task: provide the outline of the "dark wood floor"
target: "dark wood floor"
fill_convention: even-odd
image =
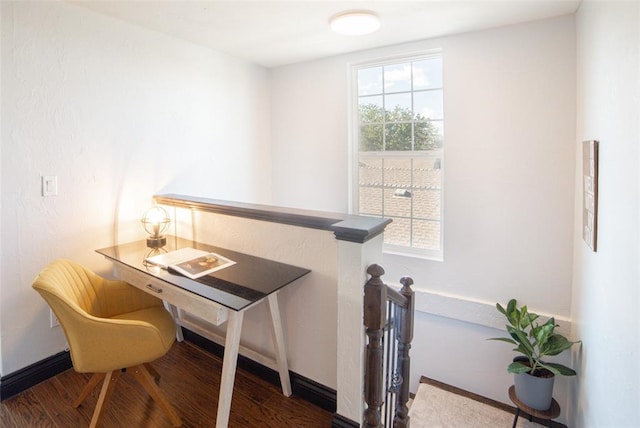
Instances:
[[[214,427],[215,423],[222,362],[219,358],[186,341],[174,345],[168,354],[153,364],[162,377],[159,386],[176,409],[186,427]],[[0,427],[57,427],[64,428],[88,426],[96,403],[99,386],[77,410],[70,405],[91,375],[81,374],[68,370],[17,395],[0,403]],[[284,397],[279,388],[239,368],[236,375],[229,427],[236,428],[331,427],[332,414],[297,397]],[[154,402],[130,375],[125,374],[119,379],[113,396],[106,409],[103,428],[140,427],[171,427],[169,420]]]

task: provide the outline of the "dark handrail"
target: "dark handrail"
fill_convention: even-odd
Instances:
[[[392,302],[401,307],[407,308],[408,306],[408,300],[404,295],[397,291],[387,286],[387,300]],[[408,279],[411,280],[411,278]]]
[[[385,413],[393,416],[393,427],[404,428],[409,426],[408,408],[407,404],[409,397],[410,361],[409,352],[413,335],[414,293],[411,288],[413,281],[410,277],[404,277],[400,280],[402,287],[399,292],[384,284],[381,277],[385,272],[381,266],[375,264],[366,269],[370,277],[364,287],[364,324],[366,328],[367,342],[365,368],[364,398],[367,406],[363,414],[363,427],[383,427],[385,422],[382,417],[382,407],[385,406]],[[385,402],[385,396],[393,400],[393,402]],[[386,367],[392,373],[384,373],[384,367]],[[386,365],[384,351],[386,347],[387,353]]]
[[[241,202],[219,200],[202,197],[176,194],[162,194],[153,196],[155,203],[180,208],[195,209],[199,211],[277,223],[324,230],[333,231],[337,240],[363,243],[382,233],[388,224],[391,223],[391,219],[385,218],[316,211]]]

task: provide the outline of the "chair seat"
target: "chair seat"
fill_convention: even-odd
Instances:
[[[142,321],[154,325],[158,330],[158,334],[167,351],[169,350],[175,339],[176,330],[174,321],[170,314],[166,311],[164,307],[161,306],[157,307],[152,307],[111,317],[109,319],[115,319],[133,321]]]

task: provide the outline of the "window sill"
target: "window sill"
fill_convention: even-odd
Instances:
[[[399,247],[391,248],[387,244],[383,248],[383,255],[391,255],[406,258],[418,259],[437,262],[444,262],[443,251],[422,250],[413,249],[404,247],[406,248]]]

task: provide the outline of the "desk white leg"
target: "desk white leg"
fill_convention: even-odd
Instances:
[[[233,390],[242,326],[244,312],[229,311],[229,317],[227,323],[227,327],[220,388],[216,424],[216,428],[227,428],[230,413]]]
[[[277,292],[269,295],[267,302],[269,307],[272,324],[272,333],[275,350],[276,358],[283,394],[288,397],[291,396],[292,393],[287,360],[285,338],[282,326],[277,294]]]
[[[169,304],[168,305],[171,313],[176,324],[176,338],[178,342],[182,342],[184,339],[182,330],[181,326],[179,322],[179,313],[178,309],[175,305]]]

